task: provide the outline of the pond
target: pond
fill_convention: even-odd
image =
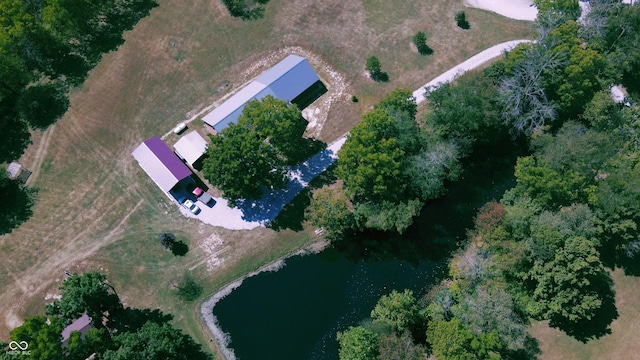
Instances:
[[[465,238],[466,230],[472,226],[475,213],[485,202],[499,199],[503,192],[514,185],[513,172],[516,149],[508,149],[509,154],[498,157],[486,156],[482,159],[466,161],[464,178],[452,185],[447,196],[426,205],[412,227],[402,236],[380,233],[364,233],[357,239],[349,239],[349,246],[336,246],[316,255],[298,256],[286,260],[286,266],[276,272],[263,273],[245,280],[242,285],[217,304],[213,311],[222,330],[231,336],[230,346],[240,360],[268,359],[289,360],[312,359],[333,360],[338,358],[337,333],[366,319],[380,297],[394,290],[412,289],[417,297],[424,295],[429,288],[439,282],[447,274],[447,263],[452,253]]]

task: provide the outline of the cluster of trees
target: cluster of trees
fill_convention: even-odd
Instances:
[[[29,1],[1,0],[0,5],[0,23],[2,27],[0,38],[0,112],[0,163],[18,159],[30,141],[29,128],[40,129],[48,127],[65,113],[69,105],[67,94],[70,88],[81,83],[90,69],[98,63],[103,53],[113,50],[123,42],[122,33],[130,29],[157,4],[154,0],[100,0],[91,2],[71,0]]]
[[[261,19],[264,15],[264,7],[261,5],[267,4],[270,0],[222,0],[222,2],[229,11],[232,16],[241,18],[245,20]]]
[[[203,172],[206,179],[224,192],[223,197],[235,205],[237,199],[259,199],[265,189],[276,189],[284,187],[287,182],[288,167],[305,159],[311,151],[317,151],[323,144],[311,139],[302,138],[307,124],[297,106],[269,95],[261,100],[253,100],[247,103],[237,122],[222,130],[220,136],[211,136],[212,143],[208,151],[208,155],[203,164]]]
[[[113,288],[106,281],[106,276],[94,271],[81,274],[73,274],[61,284],[61,298],[48,305],[46,309],[47,316],[35,316],[25,319],[24,323],[10,332],[10,340],[18,342],[27,341],[29,354],[12,355],[6,344],[2,343],[0,347],[4,350],[0,355],[0,359],[13,359],[18,358],[48,360],[83,360],[95,354],[96,358],[108,360],[187,359],[213,359],[210,354],[203,352],[200,345],[196,344],[191,337],[172,327],[169,323],[172,317],[157,310],[125,308]],[[93,328],[87,331],[84,337],[77,331],[72,332],[66,348],[62,348],[61,333],[64,328],[84,313],[90,316]]]
[[[335,240],[353,230],[367,228],[404,232],[421,209],[424,200],[440,195],[444,179],[455,177],[456,171],[450,171],[456,160],[455,149],[446,143],[438,141],[429,142],[426,133],[420,130],[415,119],[417,108],[414,98],[408,90],[396,90],[375,106],[373,111],[365,114],[362,121],[352,129],[338,155],[336,174],[342,183],[342,187],[324,187],[314,194],[307,216],[314,225],[325,228],[325,235]],[[437,158],[440,162],[435,164],[428,159]],[[441,177],[434,180],[433,175]],[[332,203],[334,208],[328,208]]]
[[[527,336],[528,319],[548,320],[551,325],[582,341],[609,333],[609,325],[617,316],[611,278],[606,268],[622,267],[627,274],[639,275],[640,231],[640,141],[637,134],[640,126],[640,108],[634,101],[638,70],[636,29],[640,18],[640,7],[604,0],[592,2],[593,9],[582,26],[576,23],[576,1],[539,1],[538,43],[521,46],[482,72],[464,77],[429,94],[429,111],[424,122],[444,139],[454,140],[463,155],[500,133],[510,132],[529,141],[530,154],[519,158],[515,166],[516,185],[505,193],[499,202],[493,201],[480,208],[466,245],[454,255],[449,265],[449,278],[416,301],[410,292],[394,292],[381,298],[369,321],[339,333],[340,359],[420,358],[425,351],[440,359],[463,359],[534,358],[538,350],[535,341]],[[614,102],[609,93],[609,86],[620,82],[632,93],[627,105]],[[357,205],[348,203],[333,210],[342,216]],[[387,352],[390,337],[398,344],[393,353]],[[385,319],[386,325],[380,327],[380,319]]]

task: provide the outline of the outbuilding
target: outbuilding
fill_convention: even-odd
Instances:
[[[171,190],[175,190],[180,182],[191,177],[192,172],[181,160],[159,137],[155,136],[145,141],[134,150],[132,154],[142,168],[161,189],[166,193],[170,193]]]
[[[227,127],[231,123],[236,123],[244,107],[248,102],[255,99],[259,100],[269,95],[279,99],[295,103],[304,93],[318,85],[323,86],[318,76],[305,58],[292,54],[265,72],[256,79],[243,88],[218,107],[202,118],[209,131],[215,134]]]
[[[192,131],[184,136],[174,144],[175,151],[178,156],[186,161],[186,163],[195,168],[194,165],[205,155],[208,145],[206,140],[199,134],[195,131]]]

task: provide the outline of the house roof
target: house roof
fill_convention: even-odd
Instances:
[[[22,165],[18,163],[14,162],[11,162],[8,167],[7,170],[7,172],[9,176],[9,178],[13,178],[17,177],[22,169]]]
[[[91,318],[85,313],[79,318],[75,320],[69,325],[65,328],[63,330],[61,334],[62,338],[62,343],[69,339],[71,332],[76,331],[82,332],[87,329],[92,327],[91,322]]]
[[[157,136],[149,139],[144,142],[133,151],[132,154],[142,168],[162,190],[168,192],[181,180],[189,176],[193,173],[164,142]]]
[[[177,154],[183,158],[186,162],[192,165],[194,163],[206,152],[207,146],[207,141],[195,131],[192,131],[184,136],[173,145],[175,149]]]
[[[320,79],[305,58],[292,54],[262,74],[204,117],[202,120],[219,131],[228,126],[229,123],[237,120],[247,102],[256,99],[260,100],[266,96],[271,95],[282,100],[290,101]]]

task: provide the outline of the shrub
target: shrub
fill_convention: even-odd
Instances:
[[[202,293],[203,289],[201,285],[197,284],[192,276],[189,272],[185,272],[177,287],[177,294],[180,299],[188,302],[196,300]]]
[[[421,31],[421,32],[416,33],[413,37],[413,42],[416,47],[418,51],[421,55],[428,55],[433,53],[433,51],[426,43],[426,37],[425,33]]]
[[[464,11],[463,11],[456,13],[455,18],[456,21],[458,26],[463,29],[469,29],[470,27],[470,25],[466,18],[466,15]]]

